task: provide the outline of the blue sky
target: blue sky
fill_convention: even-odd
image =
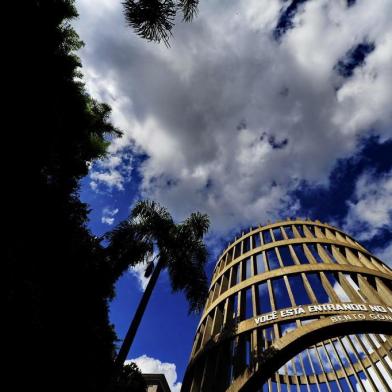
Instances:
[[[211,256],[207,272],[211,274],[216,256],[233,235],[247,227],[289,217],[307,217],[334,224],[350,233],[387,262],[392,262],[392,46],[392,4],[391,0],[357,1],[202,0],[198,18],[190,24],[178,22],[174,29],[170,48],[143,40],[125,26],[120,3],[109,0],[77,0],[80,18],[73,24],[86,45],[79,53],[82,60],[84,79],[90,94],[113,107],[112,120],[124,133],[123,138],[112,140],[107,158],[92,165],[89,175],[82,181],[81,198],[91,205],[90,225],[93,232],[99,235],[109,230],[127,216],[134,201],[140,198],[151,198],[165,205],[177,220],[182,220],[191,212],[197,210],[209,214],[213,228],[207,240]],[[130,355],[147,371],[165,371],[174,391],[179,388],[189,355],[198,317],[187,313],[187,305],[181,295],[171,293],[167,275],[162,273]],[[119,337],[123,337],[142,291],[141,268],[126,274],[117,284],[117,296],[111,306],[111,317]]]

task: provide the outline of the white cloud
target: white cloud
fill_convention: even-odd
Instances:
[[[146,267],[146,263],[140,263],[130,268],[129,267],[129,272],[136,278],[138,282],[139,288],[143,291],[146,289],[149,278],[146,278],[144,275]]]
[[[118,208],[114,209],[110,209],[109,207],[105,207],[104,209],[103,207],[102,213],[101,222],[106,224],[111,225],[114,223],[115,216],[118,212],[119,210]]]
[[[356,184],[354,195],[354,199],[348,203],[349,207],[345,225],[345,230],[353,233],[361,240],[370,240],[375,236],[383,229],[392,229],[392,171],[381,176],[377,176],[372,172],[366,172],[359,177]]]
[[[116,139],[109,147],[108,154],[105,158],[95,161],[90,168],[90,187],[94,190],[98,191],[100,187],[104,186],[109,190],[115,188],[119,190],[124,190],[124,184],[131,179],[132,169],[132,155],[129,151],[128,146],[123,146],[122,139]]]
[[[158,259],[158,255],[157,248],[155,247],[152,255],[147,253],[144,261],[135,265],[136,266],[129,267],[130,274],[134,276],[137,280],[139,289],[144,292],[150,279],[151,275],[147,278],[144,276],[148,263],[153,262],[155,267],[157,263]],[[160,272],[160,280],[162,277],[167,275],[167,272],[164,270]]]
[[[299,206],[287,195],[302,181],[327,184],[330,171],[337,159],[351,156],[356,150],[358,140],[372,129],[385,139],[391,137],[392,67],[391,23],[392,5],[391,0],[357,1],[354,7],[347,8],[345,2],[324,0],[305,3],[294,19],[296,27],[288,31],[279,45],[270,37],[277,22],[281,3],[275,0],[253,1],[201,1],[199,17],[192,24],[176,23],[170,49],[142,40],[125,25],[120,2],[111,4],[106,0],[78,0],[77,5],[81,16],[75,27],[87,45],[81,52],[88,90],[96,97],[112,105],[115,125],[124,130],[127,135],[112,148],[114,156],[120,155],[123,148],[132,143],[150,157],[140,166],[142,195],[164,203],[178,219],[196,209],[209,213],[215,229],[224,231],[237,226],[277,219],[295,213]],[[343,80],[332,67],[352,47],[366,40],[375,43],[375,49],[349,79]],[[103,183],[121,190],[124,186],[124,172],[119,176],[115,169],[107,167],[92,173],[92,186]],[[271,141],[273,137],[277,143],[287,140],[287,145],[280,149],[273,148]]]
[[[356,184],[353,200],[348,202],[349,206],[348,212],[345,219],[344,230],[351,233],[360,240],[370,240],[383,230],[392,230],[392,171],[381,176],[377,176],[372,172],[366,172],[359,177]],[[387,242],[381,247],[374,250],[374,254],[390,266],[392,266],[392,242]]]
[[[376,387],[379,392],[387,392],[377,375],[377,374],[373,367],[370,367],[368,370],[370,376],[374,382]],[[370,386],[369,384],[371,383],[367,382],[367,385]],[[372,388],[368,389],[371,390]]]
[[[97,189],[99,183],[100,183],[104,184],[110,188],[111,188],[115,187],[122,191],[123,187],[123,182],[122,177],[120,173],[113,170],[112,171],[106,172],[101,172],[93,171],[90,175],[91,181],[92,179],[91,184],[90,184],[93,190]]]
[[[333,289],[339,298],[341,302],[350,302],[351,300],[341,285],[336,281],[333,286]]]
[[[158,359],[153,358],[143,355],[137,358],[128,360],[127,359],[126,363],[135,362],[143,374],[144,373],[160,373],[165,375],[167,381],[172,392],[180,392],[181,387],[181,383],[177,381],[176,365],[173,363],[162,362]]]

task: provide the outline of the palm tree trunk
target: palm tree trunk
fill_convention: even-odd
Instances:
[[[116,380],[124,363],[129,352],[138,328],[142,319],[144,313],[147,305],[157,281],[161,270],[163,266],[163,262],[160,257],[154,269],[150,279],[144,292],[127,333],[121,347],[115,360],[114,367],[114,380]]]

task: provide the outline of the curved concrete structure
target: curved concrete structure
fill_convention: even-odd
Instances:
[[[338,229],[326,224],[304,220],[290,220],[252,229],[230,244],[220,257],[215,268],[206,305],[197,329],[191,356],[184,380],[182,390],[187,392],[212,391],[297,391],[392,391],[392,270],[370,253],[354,239]]]

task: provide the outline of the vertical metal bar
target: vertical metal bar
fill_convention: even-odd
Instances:
[[[336,343],[337,341],[341,347],[346,358],[349,364],[355,378],[362,391],[366,392],[363,386],[362,381],[358,375],[353,364],[349,355],[340,338],[341,337],[337,337]]]
[[[388,386],[386,382],[375,363],[372,358],[372,357],[364,344],[359,336],[355,335],[354,335],[357,341],[361,347],[362,351],[366,354],[369,360],[372,364],[372,367],[376,373],[377,376],[379,380],[382,384],[385,389],[388,390]]]
[[[321,345],[325,353],[329,364],[330,364],[331,368],[336,380],[338,388],[340,392],[343,392],[340,383],[339,378],[336,371],[334,366],[331,360],[328,352],[324,344],[324,342],[321,342]]]
[[[309,352],[309,349],[305,349],[311,368],[311,369],[315,377],[315,381],[317,388],[318,392],[322,392],[321,391],[319,383],[318,375],[315,370],[311,356]]]
[[[351,341],[352,335],[351,337],[350,335],[345,337],[350,346],[353,353],[361,367],[363,372],[364,372],[368,381],[370,382],[371,386],[375,392],[377,390],[376,386],[367,369],[367,368],[363,362],[363,361],[352,340]]]
[[[372,339],[366,334],[365,333],[364,337],[368,343],[372,348],[377,357],[381,363],[385,368],[389,368],[386,362],[382,356],[380,355],[378,350]],[[384,377],[382,373],[378,368],[376,362],[375,363],[371,357],[370,358],[371,362],[374,363],[374,368],[376,368],[377,375],[383,379],[381,381],[385,388],[388,384]],[[361,339],[360,335],[358,338]],[[365,347],[366,349],[366,344]]]
[[[345,367],[342,362],[340,357],[331,339],[328,340],[328,341],[331,346],[341,368],[348,385],[351,392],[354,392],[354,390],[350,380],[348,376],[347,371]],[[327,348],[326,349],[327,351]]]
[[[329,392],[332,392],[329,384],[327,376],[327,372],[326,372],[322,361],[321,360],[320,355],[318,351],[318,349],[316,345],[313,346],[313,347],[316,354],[316,358],[322,371],[322,373],[324,376],[326,385]]]

